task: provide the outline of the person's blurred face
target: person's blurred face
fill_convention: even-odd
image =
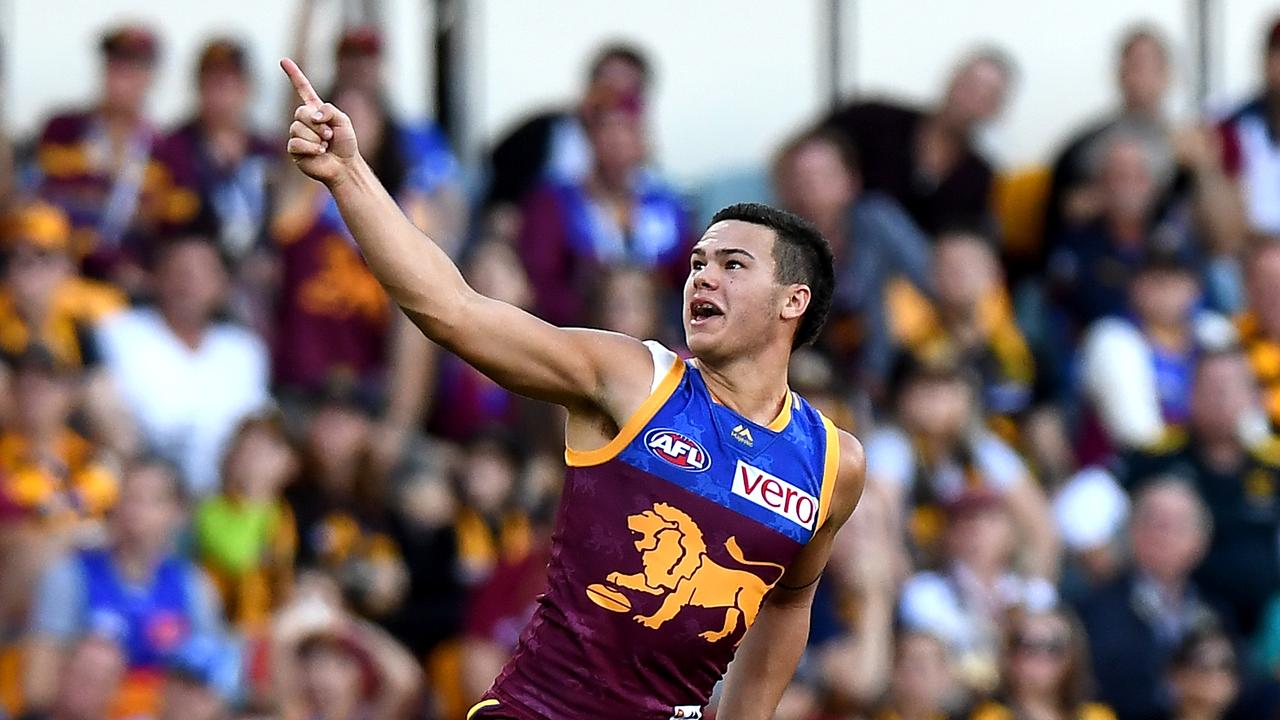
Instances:
[[[361,696],[361,672],[359,664],[356,660],[337,648],[323,646],[314,649],[305,656],[302,663],[302,684],[308,705],[312,708],[353,708],[359,703]]]
[[[1235,437],[1242,417],[1255,408],[1258,401],[1257,387],[1251,369],[1242,355],[1225,355],[1206,359],[1198,366],[1192,390],[1190,413],[1191,423],[1198,435],[1207,440],[1223,440]]]
[[[69,420],[73,407],[73,388],[69,379],[35,369],[26,369],[16,373],[12,387],[17,415],[16,419],[21,431],[31,436],[49,437],[63,429]]]
[[[1280,94],[1280,48],[1268,52],[1265,56],[1264,67],[1264,78],[1268,92],[1273,95]]]
[[[106,60],[104,74],[104,103],[110,111],[134,114],[141,113],[152,82],[153,74],[151,64],[143,61],[127,59],[110,58]]]
[[[1100,182],[1104,200],[1106,214],[1115,220],[1131,221],[1143,221],[1149,216],[1156,198],[1156,182],[1149,163],[1146,150],[1137,141],[1121,140],[1109,147],[1101,169]]]
[[[1274,339],[1280,339],[1280,247],[1272,246],[1259,252],[1249,264],[1248,275],[1248,297],[1250,310],[1256,315],[1263,330]]]
[[[381,79],[382,65],[380,56],[372,53],[363,53],[349,52],[340,55],[337,62],[336,75],[340,85],[353,87],[372,96],[377,96],[381,89]],[[345,106],[340,106],[346,112]]]
[[[227,716],[228,712],[226,705],[216,693],[194,681],[180,678],[170,678],[165,683],[163,703],[160,716],[160,720],[218,720]]]
[[[912,634],[903,638],[897,650],[891,677],[891,693],[897,706],[924,712],[926,716],[932,711],[942,708],[950,688],[951,674],[945,646],[937,639],[928,635]]]
[[[532,290],[525,270],[514,250],[507,243],[499,241],[488,241],[479,247],[470,263],[467,274],[469,280],[477,292],[487,297],[519,307],[527,308],[531,305],[533,297]]]
[[[353,489],[348,485],[355,480],[345,472],[355,468],[369,446],[372,424],[368,416],[354,408],[338,405],[329,405],[319,410],[312,420],[307,432],[307,447],[312,458],[318,465],[322,475],[321,480],[327,482],[342,482],[345,486],[327,488],[332,492],[344,493]]]
[[[227,273],[216,249],[211,243],[199,241],[181,241],[174,247],[167,250],[155,271],[155,286],[157,302],[162,312],[169,317],[185,323],[202,324],[209,322],[224,302],[228,281]]]
[[[1189,273],[1171,269],[1142,270],[1132,281],[1131,290],[1132,302],[1141,324],[1161,327],[1184,326],[1189,320],[1191,311],[1199,297],[1199,285],[1195,277]]]
[[[248,105],[251,93],[251,89],[247,78],[230,69],[210,69],[199,79],[199,94],[200,114],[206,117],[217,117],[229,120],[242,120]]]
[[[638,338],[653,338],[658,326],[657,290],[651,277],[643,270],[626,270],[613,273],[609,278],[602,298],[601,317],[601,328]]]
[[[1169,84],[1170,72],[1168,60],[1164,50],[1159,41],[1151,37],[1142,37],[1133,41],[1121,58],[1119,70],[1119,83],[1126,107],[1144,112],[1155,112],[1159,110]]]
[[[592,88],[601,87],[607,88],[623,96],[643,96],[646,90],[645,83],[645,76],[640,68],[626,59],[619,57],[613,57],[606,60],[601,64],[592,80]]]
[[[622,111],[604,111],[590,121],[588,128],[588,138],[591,144],[597,169],[610,182],[621,183],[643,164],[647,151],[642,120],[638,114]]]
[[[966,310],[974,308],[1000,281],[1000,269],[998,261],[988,244],[982,238],[966,235],[953,235],[940,238],[935,252],[934,267],[934,280],[940,304],[947,308]]]
[[[9,252],[6,262],[6,286],[21,315],[39,318],[48,311],[56,292],[71,274],[71,263],[66,254],[55,250],[47,250],[22,242]]]
[[[1237,661],[1231,644],[1224,638],[1203,643],[1196,650],[1187,666],[1174,670],[1172,679],[1177,706],[1181,709],[1194,709],[1207,714],[1201,716],[1221,717],[1234,700],[1239,688],[1237,676]]]
[[[770,228],[740,221],[722,221],[709,228],[691,252],[691,270],[684,287],[683,320],[687,346],[695,356],[703,358],[724,358],[739,355],[752,348],[781,340],[790,344],[793,330],[779,319],[795,316],[787,298],[790,287],[783,287],[776,281],[776,265],[773,254],[775,234]]]
[[[120,648],[110,641],[91,638],[82,641],[77,645],[69,658],[59,685],[55,716],[64,720],[99,720],[108,716],[117,695],[126,670],[126,658]]]
[[[515,488],[518,470],[500,450],[482,445],[469,454],[462,469],[463,475],[462,481],[463,493],[467,502],[476,511],[487,514],[499,511],[507,504]]]
[[[149,552],[161,551],[172,542],[183,519],[183,513],[176,489],[176,480],[167,468],[154,465],[141,465],[130,469],[124,474],[119,498],[113,514],[113,532],[118,542]]]
[[[347,86],[335,97],[334,104],[349,116],[353,129],[360,141],[360,148],[365,157],[371,157],[378,152],[383,140],[384,125],[381,111],[377,102],[377,94],[375,90],[366,89],[361,86]]]
[[[942,378],[924,377],[911,380],[903,393],[900,410],[902,423],[911,433],[935,439],[957,439],[969,422],[972,412],[972,391],[961,378]]]
[[[1152,489],[1140,495],[1131,520],[1130,531],[1134,560],[1138,567],[1161,581],[1172,582],[1185,580],[1198,563],[1203,554],[1207,542],[1206,529],[1202,523],[1197,502],[1188,489],[1173,484]]]
[[[977,59],[964,64],[954,75],[945,97],[943,113],[952,123],[968,128],[991,121],[1001,113],[1008,92],[1009,78],[1006,73],[998,64],[986,59]]]
[[[1054,695],[1069,665],[1071,648],[1070,628],[1062,618],[1054,615],[1032,615],[1023,620],[1015,631],[1010,650],[1009,666],[1011,673],[1011,683],[1019,688],[1022,692],[1042,697]]]
[[[819,222],[846,213],[856,195],[856,182],[836,147],[828,142],[816,140],[807,143],[794,150],[780,163],[774,180],[776,192],[784,208],[812,221]]]
[[[948,549],[951,557],[970,567],[983,569],[1002,568],[1006,565],[1014,549],[1016,534],[1008,512],[1003,508],[991,507],[967,511],[952,518],[948,525]]]
[[[265,427],[256,426],[244,432],[230,451],[226,466],[228,484],[244,497],[253,501],[264,502],[275,499],[284,482],[297,471],[297,460],[289,444],[276,432]]]

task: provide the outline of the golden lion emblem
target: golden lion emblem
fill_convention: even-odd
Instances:
[[[630,602],[616,587],[665,597],[660,608],[650,616],[635,615],[634,620],[654,630],[675,617],[687,606],[726,609],[723,628],[699,634],[709,642],[719,641],[735,631],[740,621],[747,628],[754,622],[765,594],[772,586],[750,571],[723,567],[708,557],[702,531],[686,513],[666,503],[656,503],[653,508],[627,517],[628,528],[641,536],[634,544],[641,557],[642,573],[629,575],[613,572],[605,580],[611,585],[593,584],[587,588],[588,597],[599,606],[615,612],[624,612],[630,609]],[[734,561],[743,565],[775,568],[780,578],[785,568],[776,563],[745,560],[733,536],[724,545]]]

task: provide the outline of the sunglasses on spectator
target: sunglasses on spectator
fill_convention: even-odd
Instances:
[[[1059,659],[1067,655],[1069,648],[1069,643],[1067,639],[1062,637],[1045,637],[1023,636],[1015,636],[1013,644],[1014,652],[1031,655],[1041,655]]]

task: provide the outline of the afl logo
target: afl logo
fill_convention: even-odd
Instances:
[[[682,434],[670,429],[653,429],[646,434],[644,443],[652,454],[668,463],[686,471],[703,471],[710,467],[710,457],[699,443]]]

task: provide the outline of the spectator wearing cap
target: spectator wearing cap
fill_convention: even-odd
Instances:
[[[867,190],[879,190],[894,198],[926,233],[934,233],[952,224],[983,222],[989,217],[993,174],[991,166],[974,145],[977,132],[1002,112],[1013,78],[1013,68],[1005,54],[991,49],[972,53],[957,66],[939,103],[931,108],[919,108],[881,100],[858,100],[835,112],[823,122],[843,134],[855,148],[862,163],[864,184]]]
[[[868,487],[887,494],[893,525],[915,553],[918,565],[928,567],[937,560],[943,527],[943,507],[971,490],[991,491],[1004,499],[1033,574],[1054,578],[1058,561],[1058,544],[1045,496],[1025,464],[1009,446],[981,423],[979,406],[971,382],[954,358],[918,359],[904,355],[895,373],[895,412],[893,422],[869,433],[864,441],[867,458]]]
[[[487,219],[500,237],[514,238],[520,232],[520,216],[517,210],[527,195],[545,181],[576,182],[591,174],[592,150],[583,124],[587,99],[606,89],[622,97],[635,98],[641,109],[646,105],[653,81],[650,63],[641,48],[625,43],[612,43],[599,49],[591,61],[582,95],[577,107],[555,109],[537,114],[524,120],[495,143],[489,159],[490,178],[484,201],[485,211],[492,214]]]
[[[191,636],[217,635],[222,632],[221,606],[215,589],[199,568],[176,552],[176,542],[185,517],[183,493],[174,469],[162,461],[147,458],[130,466],[123,474],[119,499],[110,517],[106,546],[75,551],[48,567],[35,587],[27,646],[24,658],[25,698],[29,709],[43,709],[52,705],[62,658],[78,638],[94,633],[121,643],[129,670],[123,693],[134,713],[154,710],[159,698],[160,674],[170,656]]]
[[[101,327],[98,334],[105,365],[140,430],[145,446],[179,466],[190,494],[202,497],[217,491],[219,463],[228,441],[242,419],[268,402],[268,356],[264,344],[248,330],[216,319],[224,304],[228,282],[225,264],[216,246],[203,237],[187,236],[166,241],[157,251],[151,262],[155,307],[138,307],[119,315]]]
[[[892,361],[893,343],[885,316],[884,296],[892,278],[901,277],[929,297],[933,294],[930,241],[896,201],[881,191],[864,192],[855,151],[840,132],[827,127],[808,130],[786,143],[775,157],[772,168],[773,190],[783,207],[815,223],[831,245],[836,265],[837,287],[832,316],[818,345],[835,359],[843,374],[856,375],[873,390],[880,391]]]
[[[1001,643],[1014,610],[1043,611],[1052,607],[1058,600],[1053,585],[1043,579],[1026,576],[1014,570],[1017,536],[1006,499],[989,489],[971,489],[946,504],[945,551],[939,570],[918,572],[903,585],[897,613],[906,627],[939,635],[958,658],[962,683],[979,694],[995,690],[1000,679],[999,664]]]
[[[1092,409],[1079,445],[1082,463],[1104,462],[1112,452],[1140,448],[1159,442],[1168,428],[1182,427],[1188,421],[1193,373],[1200,344],[1231,342],[1234,332],[1225,316],[1198,309],[1202,296],[1199,273],[1182,256],[1157,249],[1148,251],[1129,283],[1129,311],[1123,315],[1101,318],[1086,330],[1080,353],[1082,387]]]
[[[524,260],[534,291],[536,313],[558,325],[581,325],[588,319],[587,296],[598,273],[615,265],[635,265],[662,275],[664,292],[671,292],[687,271],[687,252],[691,244],[690,230],[680,195],[647,165],[648,143],[638,98],[621,95],[610,87],[596,88],[584,102],[581,118],[592,150],[591,172],[577,180],[548,180],[524,199],[517,249]]]
[[[229,720],[241,697],[244,671],[241,648],[232,639],[216,636],[192,636],[167,660],[164,686],[158,720]]]
[[[213,238],[232,264],[237,290],[233,310],[254,328],[268,327],[268,290],[261,276],[270,250],[266,229],[271,216],[272,186],[280,157],[278,145],[255,134],[249,125],[248,110],[254,89],[246,49],[233,38],[217,38],[206,44],[200,54],[196,72],[198,104],[193,117],[162,140],[155,154],[167,172],[168,190],[160,209],[159,231],[167,235],[197,232]]]
[[[91,277],[115,279],[131,290],[137,289],[141,279],[137,267],[147,236],[146,221],[161,196],[163,174],[153,156],[159,133],[147,116],[146,103],[158,50],[157,40],[148,28],[133,25],[115,28],[103,35],[100,45],[104,66],[101,96],[93,108],[54,116],[44,127],[38,140],[39,194],[67,212],[73,228],[71,248]]]
[[[1270,25],[1265,38],[1263,61],[1263,85],[1262,90],[1218,126],[1223,148],[1222,159],[1224,168],[1242,189],[1248,226],[1253,235],[1274,240],[1280,236],[1280,142],[1277,138],[1277,128],[1280,123],[1280,17]]]
[[[1257,249],[1248,263],[1247,282],[1247,306],[1235,319],[1240,341],[1255,375],[1261,386],[1263,403],[1273,428],[1280,428],[1280,245],[1267,245]]]
[[[1142,451],[1128,453],[1117,466],[1117,477],[1130,493],[1153,477],[1176,475],[1189,481],[1210,510],[1214,531],[1205,558],[1196,573],[1196,581],[1205,592],[1221,599],[1243,634],[1254,633],[1267,600],[1280,589],[1280,549],[1275,541],[1280,528],[1280,449],[1269,433],[1260,409],[1257,388],[1244,355],[1235,349],[1204,351],[1198,359],[1193,382],[1189,420],[1184,431],[1170,433],[1162,443]]]
[[[1018,442],[1017,422],[1030,408],[1035,377],[1035,363],[1027,343],[1014,318],[1012,304],[1004,282],[998,255],[992,241],[976,227],[955,227],[937,235],[930,286],[935,290],[932,300],[908,284],[896,282],[889,288],[887,314],[893,343],[903,351],[924,358],[942,355],[954,355],[977,380],[977,391],[990,426],[1009,442]]]

